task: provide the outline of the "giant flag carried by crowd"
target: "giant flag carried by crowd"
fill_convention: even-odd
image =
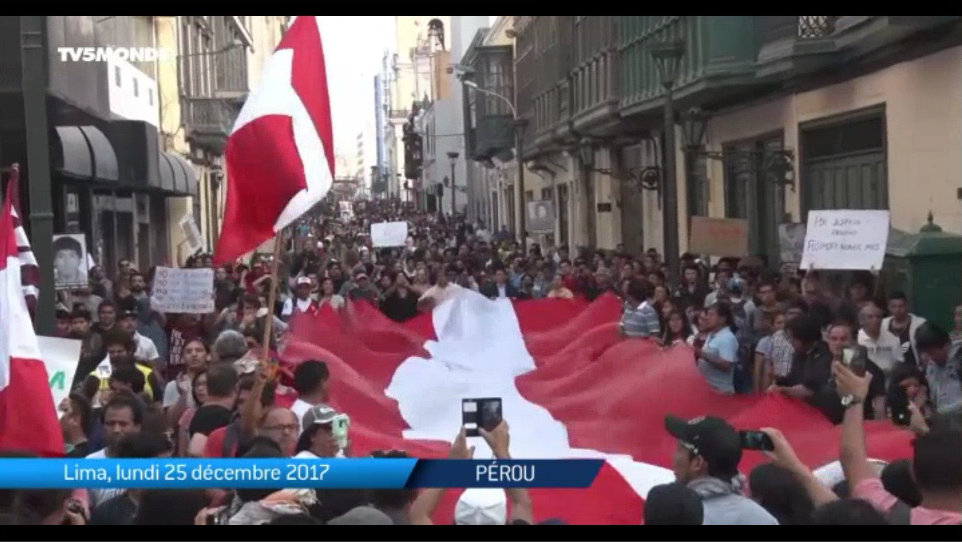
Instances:
[[[461,424],[461,399],[500,396],[510,429],[513,458],[604,458],[607,463],[590,489],[532,490],[537,519],[559,518],[578,524],[639,524],[644,498],[651,486],[673,480],[670,461],[676,444],[663,428],[666,413],[688,418],[709,414],[725,418],[738,429],[780,427],[804,461],[814,469],[837,459],[838,429],[809,405],[779,396],[753,397],[719,395],[711,390],[695,368],[691,348],[680,346],[665,350],[645,340],[622,340],[617,323],[622,305],[611,295],[589,304],[569,300],[493,301],[469,291],[406,324],[396,324],[363,301],[338,314],[328,307],[316,315],[296,315],[283,356],[292,364],[308,359],[325,360],[332,373],[332,406],[351,415],[352,451],[356,456],[375,450],[402,449],[417,457],[443,457]],[[909,434],[884,422],[867,422],[869,454],[885,461],[910,456]],[[456,492],[451,492],[435,518],[438,524],[450,524]],[[746,452],[740,467],[745,473],[766,459],[758,452]],[[478,444],[475,457],[483,459],[487,447]]]
[[[216,263],[229,262],[255,249],[309,210],[325,196],[333,184],[334,170],[333,138],[327,80],[318,16],[299,16],[294,20],[264,68],[259,86],[246,101],[228,139],[226,148],[227,192],[223,226],[214,255]]]

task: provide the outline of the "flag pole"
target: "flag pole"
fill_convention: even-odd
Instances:
[[[270,363],[270,347],[274,324],[274,316],[278,290],[279,286],[278,275],[279,263],[281,248],[280,238],[282,237],[279,231],[274,237],[273,257],[271,263],[270,270],[271,278],[270,282],[271,286],[271,290],[268,296],[268,312],[265,323],[262,354],[264,363]]]

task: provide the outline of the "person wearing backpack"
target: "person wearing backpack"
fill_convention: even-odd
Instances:
[[[729,280],[727,288],[728,294],[727,303],[731,309],[733,330],[738,341],[738,351],[737,362],[734,369],[734,384],[735,392],[740,394],[751,393],[753,387],[752,376],[752,357],[756,339],[756,333],[752,324],[754,312],[756,308],[754,302],[746,296],[747,284],[743,279],[735,277]]]
[[[958,525],[962,520],[959,504],[962,500],[962,461],[959,456],[962,449],[962,431],[952,428],[939,428],[922,433],[913,442],[912,474],[921,493],[921,505],[913,507],[901,501],[885,489],[880,478],[874,475],[866,455],[863,403],[868,395],[872,376],[869,372],[861,377],[839,362],[834,362],[833,372],[839,396],[853,398],[846,405],[842,424],[840,461],[853,497],[869,502],[880,512],[887,514],[890,524],[899,525]],[[919,417],[917,409],[913,409],[913,416]]]

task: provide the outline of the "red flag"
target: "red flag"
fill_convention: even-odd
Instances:
[[[19,183],[19,164],[14,164],[10,169],[10,174],[8,185],[13,203],[11,210],[12,223],[15,232],[19,256],[23,294],[32,318],[35,318],[37,300],[39,295],[40,278],[39,267],[22,222],[18,207],[19,199],[18,195]]]
[[[334,155],[330,108],[324,58],[317,16],[299,16],[286,32],[277,48],[264,67],[259,88],[252,93],[243,106],[226,146],[227,192],[223,226],[214,255],[215,263],[227,263],[255,249],[302,215],[322,199],[332,187],[334,172]]]
[[[19,245],[14,224],[14,190],[9,188],[0,219],[0,448],[23,450],[46,456],[63,456],[64,446],[56,409],[49,386],[48,378],[23,292]]]
[[[419,457],[443,457],[461,422],[461,398],[502,397],[505,419],[510,423],[512,456],[519,458],[603,457],[607,463],[590,489],[531,490],[536,520],[559,518],[574,524],[640,524],[645,496],[652,486],[674,480],[670,464],[676,441],[663,428],[666,414],[690,418],[708,414],[725,418],[737,429],[781,428],[804,462],[814,468],[832,463],[838,455],[838,430],[807,404],[780,397],[729,397],[714,393],[696,370],[690,348],[678,347],[665,351],[647,342],[622,340],[617,329],[622,305],[610,295],[590,305],[564,300],[492,301],[468,291],[459,298],[405,324],[395,324],[367,304],[356,304],[348,325],[327,306],[317,316],[295,315],[284,355],[291,364],[308,359],[326,360],[331,372],[331,406],[350,414],[352,452],[361,455],[377,449],[400,449]],[[910,435],[884,422],[867,422],[869,450],[873,457],[886,460],[910,456]],[[437,524],[451,524],[458,491],[451,490],[434,518]],[[746,452],[739,466],[744,474],[766,459],[758,452]],[[487,448],[481,443],[477,443],[476,457],[484,459]]]

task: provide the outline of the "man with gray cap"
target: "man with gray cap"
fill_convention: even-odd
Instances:
[[[339,415],[335,410],[326,405],[319,404],[310,408],[304,415],[301,421],[302,432],[298,440],[295,458],[307,459],[330,458],[341,455],[341,447],[338,441],[334,425],[338,421]]]
[[[738,473],[738,465],[742,457],[741,441],[738,432],[724,420],[714,417],[700,417],[688,421],[668,415],[665,420],[665,428],[678,442],[672,460],[672,467],[677,481],[686,485],[701,498],[704,509],[704,525],[778,525],[778,521],[760,505],[740,493],[745,479]]]

